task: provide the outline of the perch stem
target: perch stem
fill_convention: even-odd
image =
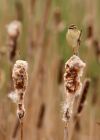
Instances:
[[[20,126],[21,132],[20,130],[21,134],[21,140],[23,140],[23,121],[20,122]]]
[[[68,123],[65,123],[64,132],[64,140],[68,140]]]

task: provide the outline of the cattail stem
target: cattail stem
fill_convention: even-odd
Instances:
[[[20,123],[18,118],[16,121],[16,123],[14,127],[13,133],[12,134],[12,138],[15,138],[17,134],[18,131],[17,130],[19,129]]]
[[[87,78],[84,82],[83,89],[82,87],[81,95],[77,108],[76,112],[74,116],[74,118],[73,122],[74,120],[72,133],[71,140],[75,137],[75,134],[78,129],[79,132],[80,128],[80,116],[84,106],[84,103],[86,100],[87,95],[90,84],[90,79]],[[78,138],[77,137],[77,139],[78,139]]]
[[[68,140],[69,139],[68,136],[68,123],[65,123],[64,132],[64,140]]]
[[[23,140],[23,121],[20,122],[21,132],[21,140]]]

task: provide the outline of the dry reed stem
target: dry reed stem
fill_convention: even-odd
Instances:
[[[83,88],[82,91],[80,100],[77,110],[77,114],[80,114],[82,112],[85,100],[86,100],[87,95],[90,83],[90,79],[86,79],[84,82]]]
[[[17,133],[18,131],[17,130],[19,129],[20,123],[18,119],[17,119],[16,123],[14,127],[13,133],[12,134],[12,138],[16,138]]]
[[[57,7],[54,12],[53,16],[54,28],[53,30],[56,32],[61,32],[65,29],[65,25],[63,21],[61,16],[61,12],[59,7]]]
[[[86,15],[88,19],[87,32],[86,44],[89,48],[93,47],[96,58],[98,63],[100,63],[100,43],[97,38],[98,38],[98,28],[96,16],[97,16],[97,7],[96,9],[97,5],[97,0],[95,1],[88,0],[87,2],[86,0],[86,4],[87,10],[86,8],[87,15]]]
[[[32,89],[34,89],[36,84],[34,84],[38,82],[35,82],[39,79],[37,79],[37,75],[38,75],[40,70],[43,65],[42,62],[43,57],[44,59],[44,55],[45,49],[43,47],[44,38],[46,27],[46,25],[48,20],[50,9],[51,3],[50,5],[51,0],[47,0],[46,2],[45,9],[42,21],[41,22],[41,27],[38,39],[37,38],[37,43],[39,46],[39,48],[36,54],[35,59],[34,66],[34,70],[31,77],[32,77],[31,80],[31,81],[35,83],[30,83],[30,87],[27,89],[29,89],[29,93],[35,90]],[[31,97],[29,97],[29,101],[30,99],[31,101]],[[30,96],[33,94],[29,94]],[[36,81],[34,81],[35,78]],[[43,29],[43,33],[42,31]],[[30,101],[29,102],[30,105]]]
[[[98,92],[98,83],[99,83],[98,79],[99,81],[98,77],[94,77],[96,78],[93,78],[92,82],[93,80],[92,90],[94,91],[92,92],[91,105],[92,106],[90,114],[90,119],[89,126],[90,124],[89,136],[89,140],[94,140],[95,139],[96,129],[96,111],[97,105],[96,107]]]
[[[73,125],[71,137],[71,140],[73,140],[75,137],[76,136],[76,139],[79,139],[77,135],[76,135],[75,135],[77,130],[79,136],[80,124],[80,120],[82,109],[83,111],[84,104],[86,100],[87,94],[89,89],[90,83],[90,79],[86,78],[88,79],[85,79],[82,89],[81,94],[81,96],[79,100],[78,106],[76,108],[76,114],[75,112],[74,117],[73,122],[74,120]]]
[[[93,81],[93,87],[92,85],[93,92],[91,101],[91,105],[94,106],[96,105],[98,93],[98,89],[99,79],[98,77],[94,77],[92,81]]]
[[[38,38],[37,43],[38,48],[42,47],[41,48],[44,46],[43,45],[45,34],[46,29],[49,17],[49,16],[51,5],[52,0],[46,0],[45,8],[44,11],[43,16],[40,23],[40,30],[38,34]]]
[[[60,127],[59,115],[57,114],[59,114],[57,110],[58,110],[59,106],[59,101],[58,103],[59,98],[58,93],[59,95],[59,90],[57,85],[58,71],[59,61],[59,57],[57,53],[58,52],[51,50],[55,48],[51,48],[51,46],[48,51],[49,55],[51,55],[52,54],[52,57],[48,63],[47,61],[47,70],[46,68],[47,74],[47,80],[45,84],[46,84],[45,89],[46,90],[44,94],[45,94],[44,101],[45,99],[46,105],[46,113],[44,122],[45,130],[46,139],[53,139],[57,140],[62,138],[60,138],[61,136],[61,131],[58,130],[62,127]],[[53,52],[53,54],[51,53]]]
[[[23,121],[22,123],[21,121],[20,126],[21,132],[20,130],[21,134],[21,140],[23,140]]]
[[[37,0],[30,0],[29,11],[29,46],[30,48],[29,49],[32,54],[33,50],[32,49],[37,46],[34,45],[36,45],[35,38],[33,35],[33,33],[35,34],[37,33],[34,33],[36,31],[33,32],[34,27],[35,28],[36,28],[34,24],[34,18],[33,17],[35,9],[36,1]]]
[[[18,0],[18,1],[15,2],[16,15],[16,18],[17,20],[22,22],[24,17],[24,14],[22,2]]]
[[[40,128],[38,129],[42,128],[43,124],[43,121],[45,113],[45,105],[43,103],[40,108],[40,111],[37,124],[37,128]]]
[[[32,15],[35,7],[36,1],[37,0],[30,0],[30,14]]]
[[[64,133],[64,140],[68,140],[69,139],[68,132],[68,124],[65,124]]]
[[[92,108],[91,112],[90,112],[89,125],[89,140],[94,140],[95,139],[95,135],[96,131],[95,132],[96,127],[96,123],[94,122],[96,122],[95,115],[95,109]]]

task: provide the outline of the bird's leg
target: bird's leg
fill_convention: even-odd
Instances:
[[[78,56],[79,55],[78,46],[77,47],[73,47],[73,54]]]

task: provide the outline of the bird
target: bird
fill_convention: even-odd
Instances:
[[[79,45],[80,47],[81,38],[82,30],[79,30],[77,26],[73,24],[71,25],[70,25],[66,34],[66,39],[68,43],[70,46],[71,48],[72,46],[73,52],[76,56],[77,54],[78,56]]]

